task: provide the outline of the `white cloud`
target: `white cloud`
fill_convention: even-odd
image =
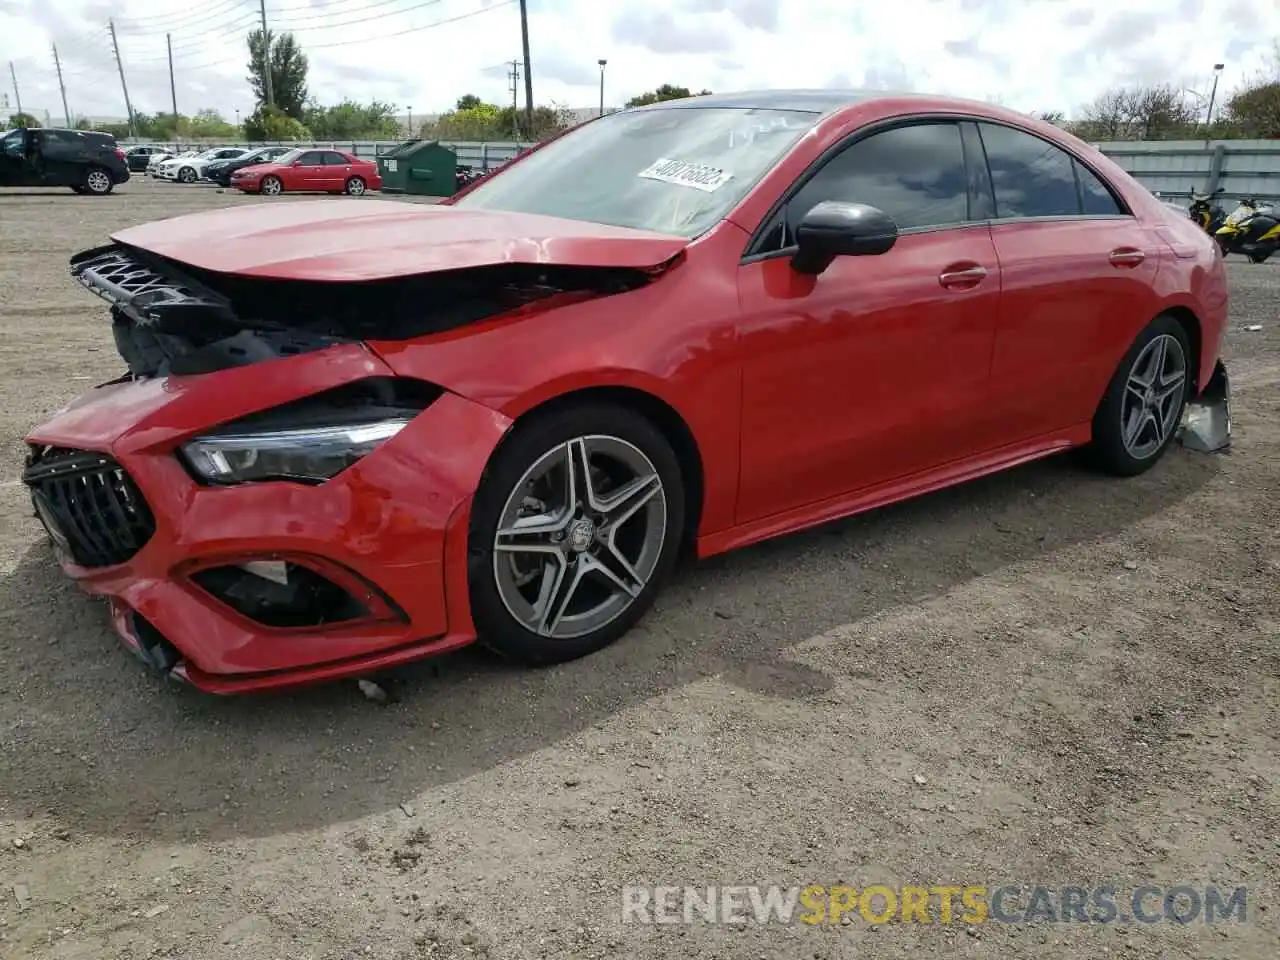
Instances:
[[[599,58],[607,58],[606,100],[613,104],[665,82],[714,91],[844,85],[907,88],[999,100],[1018,109],[1074,111],[1109,85],[1152,80],[1207,90],[1213,62],[1226,61],[1225,90],[1259,70],[1280,31],[1280,6],[1251,0],[911,0],[864,4],[826,0],[528,0],[535,101],[587,107],[598,101]],[[122,116],[125,109],[105,23],[114,16],[134,109],[151,113],[170,108],[165,33],[172,34],[179,110],[217,109],[229,117],[254,106],[244,78],[245,33],[255,25],[258,0],[0,0],[0,62],[13,60],[25,109],[61,119],[62,109],[50,46],[56,40],[63,61],[69,107],[77,115]],[[497,103],[511,102],[504,62],[522,56],[518,4],[510,0],[276,0],[266,5],[274,28],[292,29],[311,60],[310,87],[321,101],[382,99],[421,114],[448,109],[461,94],[474,93]]]

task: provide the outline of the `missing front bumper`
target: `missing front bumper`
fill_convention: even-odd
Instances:
[[[1229,376],[1224,363],[1219,360],[1210,379],[1198,396],[1188,402],[1178,436],[1179,442],[1188,449],[1204,453],[1222,452],[1230,448],[1231,441],[1231,396]]]

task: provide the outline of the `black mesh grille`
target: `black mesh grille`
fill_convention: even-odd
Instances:
[[[36,502],[37,513],[50,531],[50,535],[68,551],[75,562],[85,567],[101,567],[125,562],[142,548],[155,531],[154,519],[142,495],[126,472],[113,458],[101,453],[54,448],[34,450],[23,476]]]

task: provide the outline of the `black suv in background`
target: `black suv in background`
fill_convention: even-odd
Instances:
[[[212,161],[204,166],[202,179],[212,181],[225,188],[230,187],[232,173],[247,166],[271,162],[295,148],[288,146],[274,146],[261,148],[238,157]]]
[[[105,195],[131,178],[124,152],[111,135],[99,132],[52,128],[14,129],[0,136],[0,186],[39,187],[68,187],[80,194]]]
[[[145,172],[149,164],[154,157],[171,155],[166,147],[151,145],[140,145],[130,147],[125,150],[126,161],[131,172]]]

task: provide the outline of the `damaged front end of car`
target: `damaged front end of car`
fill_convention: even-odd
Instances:
[[[1205,453],[1224,452],[1230,448],[1232,431],[1230,379],[1225,363],[1219,359],[1211,377],[1199,394],[1187,403],[1178,436],[1179,443],[1190,450]]]
[[[194,267],[125,244],[117,243],[82,252],[71,259],[70,272],[78,282],[109,303],[116,348],[128,366],[127,379],[202,374],[320,350],[342,344],[404,340],[436,334],[508,314],[625,292],[651,282],[655,271],[638,268],[519,263],[495,263],[386,279],[321,281],[237,275]]]

